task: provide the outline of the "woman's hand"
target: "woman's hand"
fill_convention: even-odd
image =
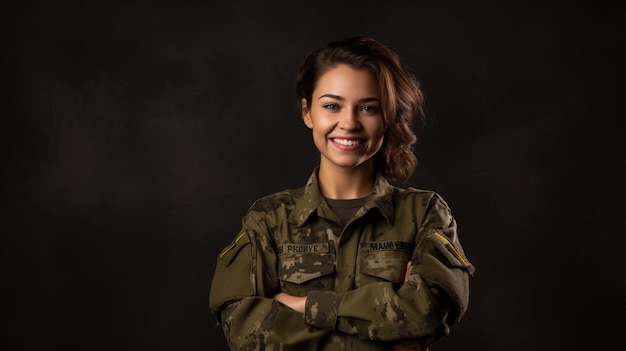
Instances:
[[[406,268],[405,274],[405,278],[404,282],[408,282],[409,278],[410,270],[412,266],[412,262],[410,261],[409,261]]]
[[[285,305],[298,312],[304,313],[306,300],[306,297],[301,297],[295,296],[282,292],[275,295],[273,299]]]
[[[420,342],[416,341],[415,343],[406,345],[407,344],[396,344],[392,345],[389,349],[391,351],[428,351],[429,349],[428,347],[421,344]],[[410,271],[412,264],[410,260],[407,265],[405,274],[405,278],[404,282],[408,282]]]

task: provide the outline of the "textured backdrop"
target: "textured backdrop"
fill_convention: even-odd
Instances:
[[[624,319],[624,182],[624,3],[617,1],[481,1],[287,2],[137,2],[26,1],[3,6],[2,39],[4,82],[1,154],[3,158],[0,209],[2,349],[10,350],[222,350],[226,345],[208,309],[208,292],[217,253],[238,233],[241,217],[256,198],[285,188],[303,185],[318,160],[309,132],[298,119],[293,83],[298,65],[307,52],[329,41],[356,35],[369,35],[394,48],[423,84],[429,114],[416,151],[421,164],[409,185],[439,191],[452,207],[466,252],[478,271],[471,283],[471,303],[465,318],[432,350],[624,350]]]

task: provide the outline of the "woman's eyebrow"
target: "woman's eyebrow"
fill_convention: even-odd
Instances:
[[[364,98],[359,100],[360,103],[367,102],[380,102],[380,99],[375,97],[371,97],[367,98]]]
[[[323,94],[317,99],[320,99],[326,97],[342,101],[345,101],[345,98],[341,97],[342,96],[331,94]]]
[[[345,101],[345,98],[341,96],[333,94],[323,94],[317,99],[321,99],[325,97],[328,98],[337,99],[335,100]],[[367,102],[372,102],[372,101],[376,102],[380,102],[380,99],[375,97],[367,97],[369,98],[364,98],[359,100],[360,103]]]

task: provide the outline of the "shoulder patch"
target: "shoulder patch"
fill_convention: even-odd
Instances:
[[[234,241],[221,251],[221,252],[218,257],[220,259],[225,255],[232,249],[236,246],[238,241],[247,233],[243,232],[236,237]]]

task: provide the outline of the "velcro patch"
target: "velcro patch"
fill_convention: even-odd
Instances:
[[[283,244],[278,247],[278,255],[286,254],[309,253],[329,253],[329,247],[328,243],[303,244],[288,244]]]
[[[372,242],[362,243],[361,246],[364,252],[392,251],[402,251],[407,253],[411,255],[414,249],[414,244],[409,242],[401,241],[380,241],[378,242]]]

